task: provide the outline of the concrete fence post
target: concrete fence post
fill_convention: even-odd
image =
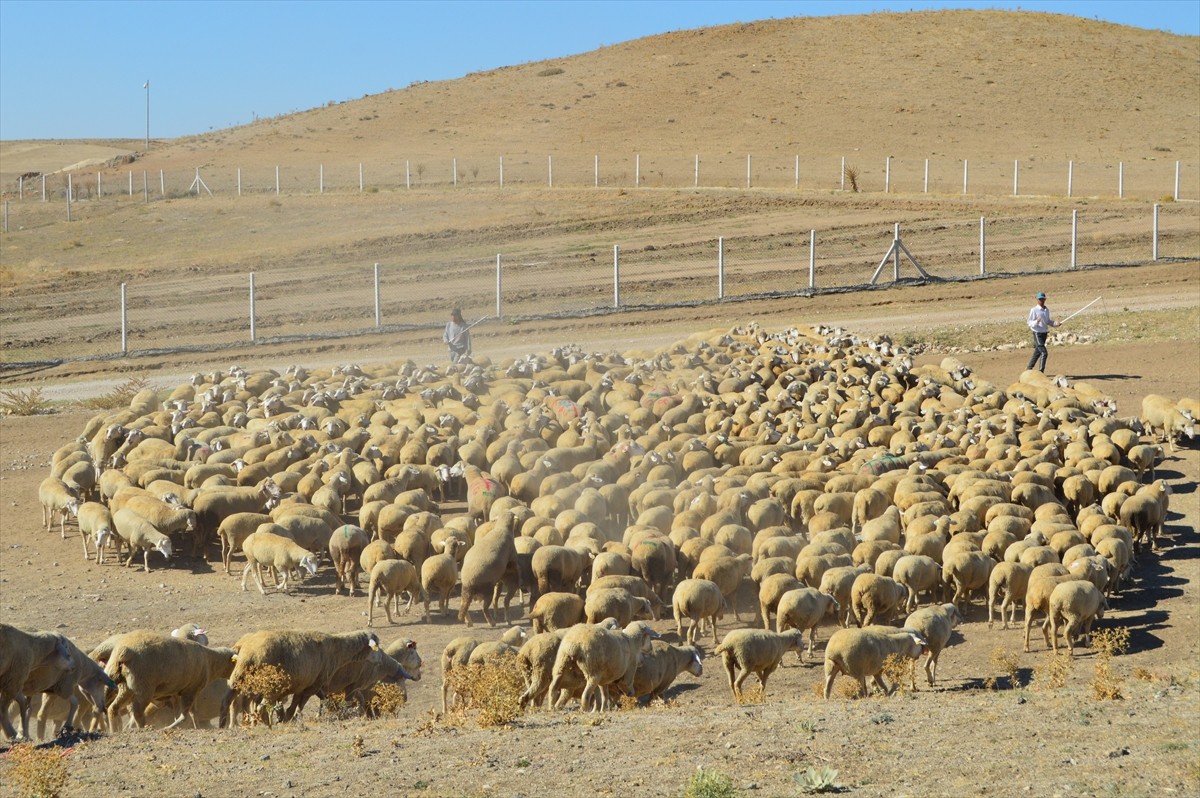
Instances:
[[[815,229],[810,230],[809,263],[809,289],[815,289]]]
[[[127,324],[127,304],[126,283],[120,283],[120,325],[121,347],[121,354],[124,355],[128,353],[127,342],[128,327]]]
[[[1159,258],[1159,224],[1160,204],[1156,202],[1153,206],[1152,237],[1152,260],[1156,262]]]
[[[553,170],[552,155],[548,157],[548,187],[553,187]]]
[[[963,165],[963,187],[962,194],[968,194],[968,177],[969,175],[968,160],[964,158]]]
[[[250,283],[249,300],[250,342],[256,343],[256,303],[255,280],[255,273],[251,272],[249,276]]]
[[[324,171],[323,164],[319,164],[319,193],[322,194],[324,193]]]
[[[890,193],[890,168],[891,156],[888,156],[885,160],[885,193]]]
[[[1123,199],[1124,193],[1123,186],[1124,180],[1123,181],[1124,174],[1123,165],[1123,161],[1118,163],[1118,197]]]
[[[280,170],[278,164],[275,168],[275,192],[277,196],[280,194]]]
[[[930,159],[926,158],[924,164],[924,193],[928,193],[929,189],[929,160]]]
[[[718,274],[717,299],[724,299],[724,274],[725,270],[724,243],[723,237],[718,237]]]
[[[375,325],[378,329],[382,326],[381,303],[380,276],[380,264],[376,262],[373,269],[374,301]]]
[[[364,175],[363,164],[361,161],[358,166],[359,184],[359,190],[362,194],[364,190]]]
[[[614,308],[620,308],[620,291],[619,268],[619,245],[614,245],[613,250],[613,262]]]
[[[1073,160],[1069,160],[1068,165],[1067,194],[1068,198],[1073,197]]]
[[[1173,197],[1174,201],[1178,202],[1180,198],[1180,161],[1177,160],[1175,164],[1175,173]]]
[[[498,320],[502,319],[502,306],[501,302],[502,290],[502,254],[497,252],[496,261],[496,284],[495,307],[495,315]]]
[[[982,276],[986,275],[986,218],[981,216],[980,218],[979,237],[979,274]]]
[[[1014,159],[1013,174],[1013,195],[1014,197],[1019,195],[1018,186],[1018,177],[1019,161]]]
[[[1078,219],[1078,209],[1074,209],[1072,213],[1071,244],[1070,268],[1073,270],[1077,267],[1077,241]]]

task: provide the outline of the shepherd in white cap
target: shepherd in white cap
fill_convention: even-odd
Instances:
[[[1033,334],[1034,342],[1034,350],[1026,369],[1034,369],[1040,359],[1040,371],[1045,372],[1048,353],[1046,345],[1048,333],[1050,328],[1059,326],[1059,323],[1052,319],[1049,310],[1046,306],[1046,294],[1039,291],[1036,295],[1036,303],[1029,313],[1027,323]]]

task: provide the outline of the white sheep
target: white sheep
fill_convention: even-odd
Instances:
[[[172,544],[170,538],[158,530],[151,522],[129,509],[120,509],[113,516],[114,528],[120,543],[124,543],[129,549],[129,556],[125,564],[127,568],[131,565],[138,551],[144,552],[144,565],[146,573],[150,573],[149,562],[150,551],[157,551],[169,560],[172,554]]]
[[[91,559],[91,554],[88,548],[88,543],[91,539],[95,543],[97,564],[103,564],[103,552],[107,544],[115,534],[112,515],[106,506],[98,502],[86,502],[79,506],[77,516],[84,552],[85,559]]]
[[[247,560],[242,576],[241,587],[243,591],[247,590],[246,580],[253,569],[255,581],[262,595],[266,595],[265,587],[261,571],[262,566],[273,568],[282,580],[276,588],[285,594],[289,592],[288,578],[294,569],[303,569],[313,576],[317,569],[317,555],[303,548],[289,538],[266,531],[273,524],[264,524],[243,541],[242,548]]]
[[[0,622],[0,722],[6,735],[11,739],[17,739],[16,731],[8,719],[8,707],[13,700],[18,704],[23,738],[30,739],[28,724],[30,708],[30,702],[23,688],[29,676],[34,669],[44,665],[63,672],[73,669],[75,664],[70,651],[64,644],[61,636],[48,632],[27,632]]]
[[[877,621],[885,622],[891,619],[902,604],[906,601],[908,594],[906,586],[893,579],[867,572],[856,577],[851,589],[851,605],[859,627],[871,625]]]
[[[646,698],[647,702],[659,699],[680,673],[687,672],[697,677],[704,675],[699,649],[693,645],[683,646],[675,646],[659,640],[653,640],[650,651],[642,654],[639,660],[631,694],[637,699]]]
[[[711,625],[714,645],[718,642],[717,621],[723,618],[727,604],[717,584],[708,579],[686,579],[679,582],[674,589],[672,600],[673,615],[677,625],[677,633],[680,640],[684,640],[691,645],[695,645],[698,633],[703,623],[707,620]],[[691,620],[685,639],[682,623],[685,617]]]
[[[840,615],[839,603],[833,595],[811,588],[798,588],[786,592],[780,598],[777,606],[776,631],[781,633],[791,629],[809,632],[808,654],[812,656],[815,649],[815,641],[816,629],[826,615]],[[803,649],[797,654],[803,662]]]
[[[261,525],[272,522],[271,516],[264,513],[248,512],[236,512],[222,519],[216,531],[221,543],[221,556],[226,575],[230,574],[230,566],[232,554],[241,550],[244,540],[256,531]]]
[[[46,533],[50,531],[54,514],[58,513],[60,524],[60,536],[65,540],[65,523],[67,518],[77,515],[81,500],[78,491],[57,478],[52,476],[46,478],[39,484],[38,496],[43,512],[43,523]]]
[[[1007,629],[1010,623],[1015,623],[1016,605],[1024,603],[1033,566],[1008,561],[995,564],[989,577],[988,598],[988,629],[993,628],[993,613],[997,605],[997,598],[1002,594],[1003,598],[999,606],[1003,629]]]
[[[443,552],[429,557],[422,563],[420,571],[421,585],[425,611],[425,621],[429,622],[429,612],[430,596],[436,594],[439,598],[440,614],[445,615],[448,610],[448,602],[450,593],[458,579],[458,551],[468,545],[467,541],[454,537],[445,539]]]
[[[636,619],[653,618],[653,610],[649,599],[634,595],[624,588],[607,588],[598,590],[589,590],[585,600],[584,613],[587,623],[595,624],[607,617],[615,618],[620,626],[624,626]]]
[[[1104,612],[1109,608],[1102,592],[1089,582],[1076,580],[1067,582],[1056,586],[1050,596],[1048,607],[1049,632],[1054,652],[1058,652],[1058,631],[1060,624],[1065,624],[1064,635],[1069,653],[1073,658],[1074,652],[1074,637],[1078,634],[1082,634],[1085,645],[1090,645],[1090,634],[1092,625],[1095,619],[1104,617]]]
[[[947,603],[940,606],[926,607],[913,612],[905,619],[904,628],[915,631],[926,640],[927,648],[927,656],[924,667],[929,685],[933,687],[935,683],[937,667],[940,654],[949,641],[953,629],[963,623],[963,617],[957,606],[952,603]],[[916,689],[914,671],[912,688]]]
[[[370,536],[363,528],[347,524],[339,527],[333,531],[328,540],[328,549],[335,573],[335,594],[339,594],[344,584],[349,596],[353,597],[357,588],[360,559],[363,551],[370,542]]]
[[[885,694],[890,694],[891,690],[882,678],[882,672],[887,658],[894,655],[917,659],[927,651],[927,643],[918,633],[907,629],[893,629],[889,627],[869,627],[860,629],[853,628],[837,630],[826,645],[824,698],[830,699],[834,681],[839,674],[845,674],[859,681],[862,695],[867,695],[867,678],[870,677]]]
[[[803,644],[803,630],[792,630],[782,633],[758,629],[736,629],[727,633],[721,643],[713,651],[721,656],[728,678],[729,685],[735,701],[741,700],[743,684],[750,674],[755,674],[760,683],[762,694],[765,699],[767,679],[780,664],[784,655],[791,650],[800,650]]]
[[[906,587],[908,594],[905,606],[907,612],[913,612],[919,604],[919,594],[933,590],[940,584],[941,568],[936,560],[928,556],[908,554],[899,559],[894,566],[892,576],[896,581]]]
[[[405,609],[406,613],[410,609],[415,595],[420,592],[420,578],[414,565],[406,560],[397,559],[379,561],[370,572],[368,591],[368,627],[373,626],[373,612],[377,598],[382,595],[384,607],[389,624],[394,623],[391,610],[394,602],[398,614],[400,594],[406,591],[409,595],[409,602]]]
[[[140,728],[146,724],[145,711],[149,702],[179,699],[180,713],[171,728],[190,718],[195,729],[198,725],[192,709],[198,695],[214,680],[228,678],[234,668],[233,649],[208,648],[194,641],[151,632],[131,632],[120,639],[107,662],[104,672],[118,685],[117,694],[107,710],[110,729],[117,730],[117,716],[128,705],[135,723]]]
[[[611,631],[599,625],[581,624],[567,630],[557,652],[550,689],[551,695],[557,695],[559,686],[568,667],[577,667],[587,681],[581,696],[581,706],[583,710],[602,711],[609,707],[610,701],[606,687],[613,685],[627,695],[632,691],[640,654],[649,651],[651,641],[659,637],[645,622],[635,621],[621,630]]]
[[[573,593],[561,592],[549,592],[541,595],[534,604],[529,613],[534,633],[550,632],[568,628],[584,620],[585,610],[585,600]]]

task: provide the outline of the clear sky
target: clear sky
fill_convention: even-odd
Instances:
[[[263,2],[255,0],[145,1],[0,0],[0,139],[142,138],[146,132],[148,99],[150,136],[162,139],[201,133],[431,80],[455,79],[471,72],[577,54],[658,33],[761,19],[952,8],[1016,9],[1060,13],[1192,36],[1200,35],[1200,0],[987,0],[983,2],[903,0],[597,0],[386,2],[382,0]]]

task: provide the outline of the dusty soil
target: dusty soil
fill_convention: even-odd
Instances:
[[[381,774],[398,793],[416,795],[679,795],[697,767],[720,770],[750,794],[796,795],[792,774],[811,766],[833,766],[854,795],[1153,795],[1194,793],[1200,737],[1198,494],[1200,452],[1193,446],[1169,455],[1159,471],[1174,487],[1165,549],[1141,557],[1134,586],[1119,598],[1102,626],[1130,629],[1131,650],[1113,661],[1125,700],[1099,702],[1091,694],[1096,652],[1082,650],[1064,688],[1012,688],[997,658],[1012,655],[1026,686],[1049,659],[1040,639],[1023,655],[1020,630],[987,630],[985,609],[976,604],[942,661],[937,688],[890,698],[820,700],[821,665],[788,659],[772,679],[765,703],[734,705],[718,660],[707,657],[702,678],[682,677],[665,705],[589,719],[575,711],[530,713],[504,729],[482,729],[470,718],[436,718],[441,648],[464,629],[454,620],[437,618],[428,626],[412,615],[378,630],[385,641],[404,635],[417,640],[427,665],[398,717],[374,722],[318,720],[315,702],[302,723],[279,729],[123,733],[76,745],[69,757],[72,795],[106,789],[141,794],[225,794],[324,795],[374,784]],[[118,630],[170,627],[191,619],[203,623],[217,645],[258,627],[350,630],[365,625],[365,600],[332,596],[331,576],[323,572],[290,597],[240,592],[236,579],[184,559],[150,573],[83,561],[74,529],[65,541],[41,531],[36,489],[56,448],[80,430],[91,412],[69,408],[53,415],[0,418],[0,609],[6,622],[60,630],[86,646]],[[1178,340],[1106,341],[1056,346],[1051,353],[1050,370],[1094,383],[1118,400],[1121,414],[1135,414],[1142,394],[1200,394],[1200,343],[1192,319],[1176,330]],[[872,334],[910,332],[918,338],[951,317],[961,320],[964,345],[991,319],[1013,314],[1018,282],[930,286],[839,296],[820,310],[821,317]],[[815,320],[801,300],[745,307],[646,313],[547,325],[479,341],[488,352],[538,351],[559,341],[600,349],[657,346],[691,331],[725,326],[753,315],[770,328]],[[1138,269],[1090,275],[1088,280],[1118,280],[1128,286],[1127,301],[1153,307],[1196,292],[1196,274]],[[434,343],[413,338],[350,351],[277,351],[274,365],[436,355]],[[1007,385],[1024,367],[1028,349],[960,354],[986,379]],[[174,386],[174,372],[227,365],[225,355],[162,362],[161,384]],[[105,389],[101,379],[70,387],[75,397]],[[659,621],[655,628],[673,640],[673,623]],[[721,629],[751,622],[747,612]]]

